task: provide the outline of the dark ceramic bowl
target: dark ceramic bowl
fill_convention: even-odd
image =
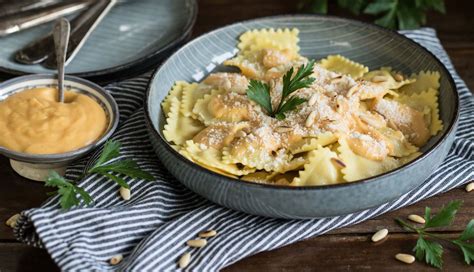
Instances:
[[[106,130],[100,138],[93,143],[76,150],[68,152],[55,154],[30,154],[9,150],[0,146],[0,154],[4,155],[9,158],[17,162],[21,162],[30,167],[39,166],[43,169],[51,166],[52,168],[64,166],[76,159],[86,154],[107,140],[115,130],[118,124],[119,118],[118,106],[112,96],[106,90],[92,82],[73,76],[65,76],[65,83],[66,89],[71,89],[75,91],[83,93],[91,97],[102,106],[108,118],[108,125]],[[12,94],[36,87],[44,87],[57,86],[56,75],[39,74],[37,75],[30,75],[18,77],[4,82],[0,84],[0,100],[5,99]]]
[[[229,208],[257,215],[284,218],[314,218],[347,214],[376,206],[394,199],[418,186],[442,163],[452,144],[458,119],[458,97],[454,81],[446,69],[435,56],[416,43],[395,32],[369,24],[342,18],[323,16],[297,15],[265,18],[238,23],[218,29],[193,40],[169,58],[156,72],[150,84],[145,105],[150,137],[158,156],[171,173],[188,188],[212,201]],[[423,154],[413,161],[402,167],[380,175],[350,183],[312,187],[290,187],[259,184],[228,178],[194,164],[176,152],[163,137],[162,131],[165,121],[160,104],[176,80],[199,81],[227,58],[235,54],[239,35],[250,29],[295,27],[299,29],[301,54],[310,58],[320,59],[330,54],[340,54],[366,65],[371,69],[388,66],[407,74],[424,70],[439,71],[441,75],[440,102],[440,114],[445,128],[430,140],[422,149]]]

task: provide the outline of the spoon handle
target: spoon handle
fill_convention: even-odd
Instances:
[[[58,101],[62,103],[64,100],[64,80],[65,70],[64,72],[65,65],[66,55],[69,38],[70,32],[70,25],[68,20],[62,17],[54,26],[53,34],[55,46],[56,59],[57,63],[58,73]]]

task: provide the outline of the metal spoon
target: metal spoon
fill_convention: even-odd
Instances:
[[[71,31],[70,38],[66,60],[66,64],[73,59],[74,55],[78,52],[96,26],[112,7],[115,4],[116,0],[98,0],[85,11],[78,15],[70,21]],[[20,63],[27,64],[36,64],[45,61],[44,66],[55,70],[56,66],[55,53],[50,51],[54,43],[52,33],[50,33],[45,36],[32,42],[15,53],[15,60]]]
[[[64,80],[65,70],[64,72],[65,65],[66,55],[69,38],[70,32],[70,25],[68,20],[62,17],[54,26],[53,30],[53,34],[55,46],[55,49],[58,72],[57,74],[58,78],[58,101],[62,103],[64,102]]]

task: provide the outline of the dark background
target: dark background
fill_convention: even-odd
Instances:
[[[452,199],[464,200],[464,205],[452,227],[440,230],[442,234],[456,236],[474,216],[474,191],[470,195],[461,188],[421,202],[417,204],[379,217],[354,226],[337,230],[320,237],[313,238],[275,250],[258,254],[240,261],[224,270],[231,271],[265,271],[269,270],[284,271],[357,271],[367,270],[380,271],[405,271],[436,270],[421,263],[407,265],[394,260],[394,254],[401,252],[409,253],[415,244],[416,236],[407,233],[396,225],[393,219],[397,217],[403,218],[412,213],[422,214],[425,206],[431,206],[435,211]],[[439,37],[452,60],[458,72],[472,91],[474,83],[474,0],[445,0],[447,7],[447,15],[432,13],[428,15],[428,26],[436,29]],[[297,1],[279,0],[200,0],[198,17],[193,36],[197,36],[215,28],[239,21],[258,17],[296,13]],[[4,222],[12,215],[26,209],[38,206],[46,199],[46,192],[41,183],[28,181],[13,173],[6,158],[0,156],[0,180],[1,184],[0,197],[0,221]],[[0,272],[13,271],[56,271],[57,268],[45,250],[29,247],[16,241],[10,228],[0,223]],[[455,248],[445,245],[444,271],[474,270],[463,263],[462,255]],[[381,228],[388,228],[390,232],[389,239],[376,244],[370,242],[370,238],[374,231]],[[329,8],[329,14],[361,19],[365,21],[372,21],[374,17],[362,16],[355,17],[331,4]]]

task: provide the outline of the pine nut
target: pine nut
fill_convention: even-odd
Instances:
[[[385,76],[375,76],[370,80],[374,83],[378,83],[387,81],[389,79]]]
[[[188,246],[193,247],[199,248],[203,247],[207,244],[207,240],[203,239],[196,239],[192,240],[188,240],[187,243]]]
[[[110,259],[109,263],[112,265],[116,265],[120,263],[123,259],[123,255],[119,254],[114,256]]]
[[[309,100],[308,103],[309,106],[313,106],[317,101],[318,95],[314,94],[313,94]]]
[[[307,127],[311,127],[311,126],[314,122],[315,117],[316,119],[316,114],[318,114],[314,111],[310,113],[306,120],[305,125]]]
[[[470,183],[466,185],[465,190],[468,192],[470,192],[474,190],[474,182],[470,182]]]
[[[276,127],[275,130],[276,132],[280,133],[284,133],[292,131],[293,129],[292,127],[284,126],[278,126],[280,127]]]
[[[191,260],[191,255],[188,251],[181,256],[181,257],[178,262],[179,268],[183,269],[187,267],[189,264]]]
[[[398,73],[395,73],[397,74],[393,74],[395,75],[393,76],[396,81],[400,81],[399,82],[404,80],[404,79],[403,75],[402,75]]]
[[[374,242],[377,242],[383,240],[386,236],[387,238],[388,232],[388,230],[386,229],[382,229],[378,231],[372,236],[371,240]]]
[[[242,138],[247,136],[247,133],[245,131],[241,130],[239,130],[236,134],[237,137]]]
[[[425,224],[425,222],[426,222],[424,218],[420,216],[415,214],[412,214],[408,216],[408,218],[409,220],[414,222],[417,223],[421,224]]]
[[[332,78],[331,80],[331,84],[336,84],[342,81],[343,81],[343,79],[342,75],[338,75],[338,76]]]
[[[17,221],[20,216],[20,214],[16,214],[12,216],[4,223],[8,226],[12,228],[15,228],[16,227]]]
[[[200,232],[198,236],[202,238],[206,238],[213,237],[217,235],[217,232],[214,230],[208,230]]]
[[[125,200],[130,200],[131,196],[131,192],[130,189],[128,189],[124,187],[120,187],[120,190],[119,190],[121,197]]]
[[[336,158],[332,158],[330,159],[338,165],[342,167],[346,167],[345,163],[340,160]]]
[[[415,257],[409,254],[399,253],[395,255],[395,258],[400,261],[407,264],[411,264],[415,262]]]

